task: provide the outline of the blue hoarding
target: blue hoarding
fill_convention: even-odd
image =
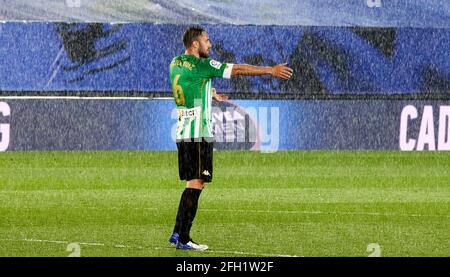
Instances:
[[[240,149],[268,151],[289,150],[337,149],[344,150],[357,149],[380,150],[384,149],[405,150],[450,150],[450,101],[395,101],[383,100],[369,101],[365,100],[345,101],[311,100],[237,100],[213,106],[214,129],[217,149]],[[173,100],[92,100],[88,99],[70,100],[5,99],[0,101],[0,150],[176,150],[174,135],[177,121],[177,113]]]
[[[284,82],[266,77],[238,77],[231,80],[216,80],[216,89],[228,93],[267,94],[309,96],[320,96],[349,94],[354,95],[395,95],[428,93],[450,95],[450,28],[380,28],[332,27],[266,26],[206,25],[213,43],[212,58],[225,62],[261,65],[272,65],[287,61],[296,74],[288,81]],[[168,65],[173,57],[182,53],[184,48],[181,42],[181,37],[187,25],[133,24],[114,24],[20,23],[11,23],[0,23],[0,91],[4,94],[55,93],[118,94],[138,95],[148,93],[158,93],[169,96],[171,91],[168,73]]]

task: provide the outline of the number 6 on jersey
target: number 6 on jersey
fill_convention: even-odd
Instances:
[[[180,79],[180,74],[177,74],[174,79],[173,86],[173,92],[175,100],[177,105],[184,105],[185,103],[184,95],[182,87],[178,83],[179,77]]]

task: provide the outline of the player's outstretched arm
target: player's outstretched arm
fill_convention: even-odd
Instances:
[[[287,62],[282,64],[279,64],[272,67],[256,66],[245,64],[235,64],[232,69],[231,76],[245,75],[246,76],[258,76],[263,75],[270,74],[274,77],[287,80],[292,76],[293,70],[287,66]]]

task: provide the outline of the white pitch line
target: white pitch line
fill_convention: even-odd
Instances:
[[[34,239],[30,239],[24,238],[26,239],[16,240],[14,241],[36,242],[49,243],[66,244],[73,243],[77,243],[81,245],[98,246],[106,246],[106,245],[102,243],[78,242],[71,242],[65,241],[47,240]]]
[[[25,238],[23,239],[0,239],[0,241],[6,241],[25,242],[46,243],[63,244],[76,243],[81,245],[96,246],[110,247],[121,248],[136,248],[142,250],[146,248],[142,246],[134,246],[120,245],[122,244],[116,245],[108,245],[103,243],[89,242],[79,242],[67,241],[51,240],[31,239]],[[304,257],[302,256],[289,255],[281,254],[256,253],[247,252],[235,251],[229,251],[213,250],[207,249],[209,250],[204,251],[205,253],[228,254],[238,255],[255,256],[279,257]],[[173,247],[166,247],[157,246],[155,247],[151,247],[155,250],[159,250],[171,248]],[[176,249],[173,246],[174,251]]]
[[[427,217],[450,218],[450,215],[434,215],[414,214],[390,213],[368,212],[345,212],[323,211],[305,211],[297,210],[299,211],[285,210],[265,210],[243,209],[225,209],[221,210],[217,209],[203,209],[199,208],[199,211],[208,212],[215,212],[219,213],[221,212],[244,213],[265,213],[296,214],[327,215],[325,214],[342,215],[357,215],[380,216],[394,216],[417,217]],[[118,210],[127,209],[127,207],[107,207],[103,208],[95,207],[83,207],[83,209],[100,210]],[[131,208],[134,210],[150,210],[154,211],[161,210],[157,208],[147,207],[137,208]]]
[[[206,250],[208,252],[220,254],[230,254],[239,255],[254,256],[258,256],[277,257],[305,257],[303,256],[290,255],[278,254],[274,254],[256,253],[252,253],[236,251],[228,251],[212,250],[208,250],[210,249]]]
[[[256,210],[248,209],[250,210],[227,209],[223,210],[209,209],[199,209],[199,211],[214,212],[233,212],[240,213],[238,212],[261,213],[275,213],[298,214],[320,214],[320,215],[324,214],[345,215],[364,215],[387,216],[400,216],[423,217],[445,217],[450,218],[450,215],[433,215],[411,214],[389,213],[365,212],[349,212],[317,211],[298,211],[276,210]]]

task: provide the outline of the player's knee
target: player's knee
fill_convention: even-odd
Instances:
[[[203,180],[199,179],[193,179],[195,180],[191,180],[187,182],[187,188],[192,188],[202,190],[204,188],[204,184]]]

